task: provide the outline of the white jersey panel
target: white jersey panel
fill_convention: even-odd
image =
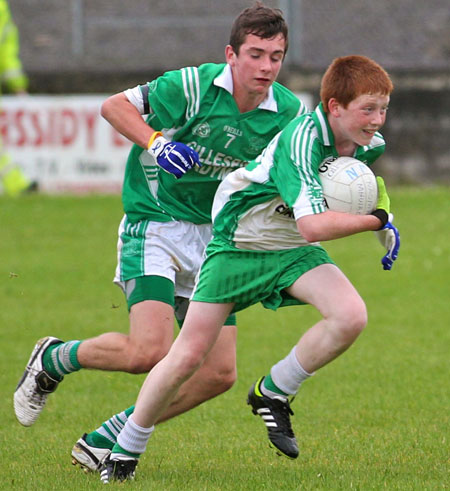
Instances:
[[[229,200],[232,194],[236,192],[244,189],[252,183],[266,183],[269,179],[270,168],[273,166],[273,151],[277,144],[280,133],[272,139],[272,140],[260,156],[255,160],[261,164],[251,170],[244,167],[230,173],[222,182],[219,186],[214,199],[212,209],[212,221],[214,221],[215,217]]]
[[[290,249],[301,246],[310,245],[300,234],[297,228],[296,222],[291,212],[282,199],[278,196],[272,200],[260,204],[253,207],[240,218],[239,222],[234,234],[234,240],[236,247],[249,250],[279,250]]]
[[[249,250],[278,250],[289,249],[310,244],[299,233],[293,212],[279,195],[273,198],[253,206],[239,214],[236,218],[237,225],[233,234],[233,241],[236,247]],[[271,142],[260,157],[256,161],[259,165],[239,169],[231,173],[219,186],[213,205],[212,215],[214,219],[226,205],[235,193],[246,190],[253,184],[266,184],[270,179],[270,171],[273,166],[274,153],[277,146],[280,134],[278,134]],[[307,192],[300,194],[296,202],[296,208],[301,210],[302,216],[313,213]]]

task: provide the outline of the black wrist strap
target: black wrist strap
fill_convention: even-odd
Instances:
[[[376,217],[380,220],[382,224],[378,230],[380,230],[387,224],[389,220],[389,216],[387,212],[383,209],[376,209],[375,211],[370,214]]]

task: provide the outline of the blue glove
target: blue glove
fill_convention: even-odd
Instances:
[[[195,165],[201,166],[198,153],[188,146],[182,143],[178,142],[169,141],[163,137],[161,132],[155,132],[150,139],[148,146],[148,151],[153,157],[161,168],[165,171],[173,175],[178,179],[180,178]]]
[[[400,235],[398,230],[392,223],[394,215],[390,214],[388,223],[380,230],[375,232],[380,243],[386,248],[387,252],[383,257],[381,261],[384,270],[391,270],[394,262],[397,259],[400,246]]]

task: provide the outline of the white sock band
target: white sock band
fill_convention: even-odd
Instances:
[[[313,375],[305,371],[298,361],[295,353],[296,347],[294,347],[288,355],[288,356],[273,366],[270,373],[273,381],[276,386],[284,392],[292,395],[296,394],[302,382]]]
[[[131,414],[117,439],[117,443],[125,450],[132,453],[140,454],[144,453],[149,439],[155,427],[145,428],[138,425],[134,422]]]
[[[104,437],[115,443],[120,432],[123,428],[125,424],[128,419],[128,417],[125,411],[112,416],[109,420],[106,421],[98,428],[95,431]]]

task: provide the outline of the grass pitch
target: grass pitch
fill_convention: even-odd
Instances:
[[[369,307],[369,325],[349,351],[324,368],[302,387],[293,405],[293,425],[302,451],[295,462],[277,457],[267,444],[265,427],[245,404],[247,388],[277,360],[286,355],[302,333],[319,317],[311,307],[284,308],[275,313],[256,306],[238,314],[238,382],[229,392],[162,426],[155,433],[139,465],[135,482],[124,484],[138,490],[304,490],[365,489],[432,490],[449,488],[450,393],[449,389],[450,347],[448,284],[450,275],[448,214],[449,188],[422,189],[398,188],[389,191],[402,241],[400,256],[391,273],[383,271],[379,262],[383,251],[371,232],[325,244],[327,250],[357,287]],[[59,490],[104,489],[97,475],[86,475],[70,465],[70,449],[83,432],[96,428],[104,419],[133,403],[144,377],[118,373],[83,371],[67,376],[33,427],[24,429],[15,419],[11,401],[14,389],[36,340],[49,334],[65,339],[82,339],[112,330],[126,332],[128,328],[126,305],[121,293],[111,282],[115,266],[116,230],[122,214],[119,196],[55,197],[36,195],[17,200],[0,198],[0,326],[1,358],[0,385],[2,392],[0,439],[3,489],[46,489]]]

